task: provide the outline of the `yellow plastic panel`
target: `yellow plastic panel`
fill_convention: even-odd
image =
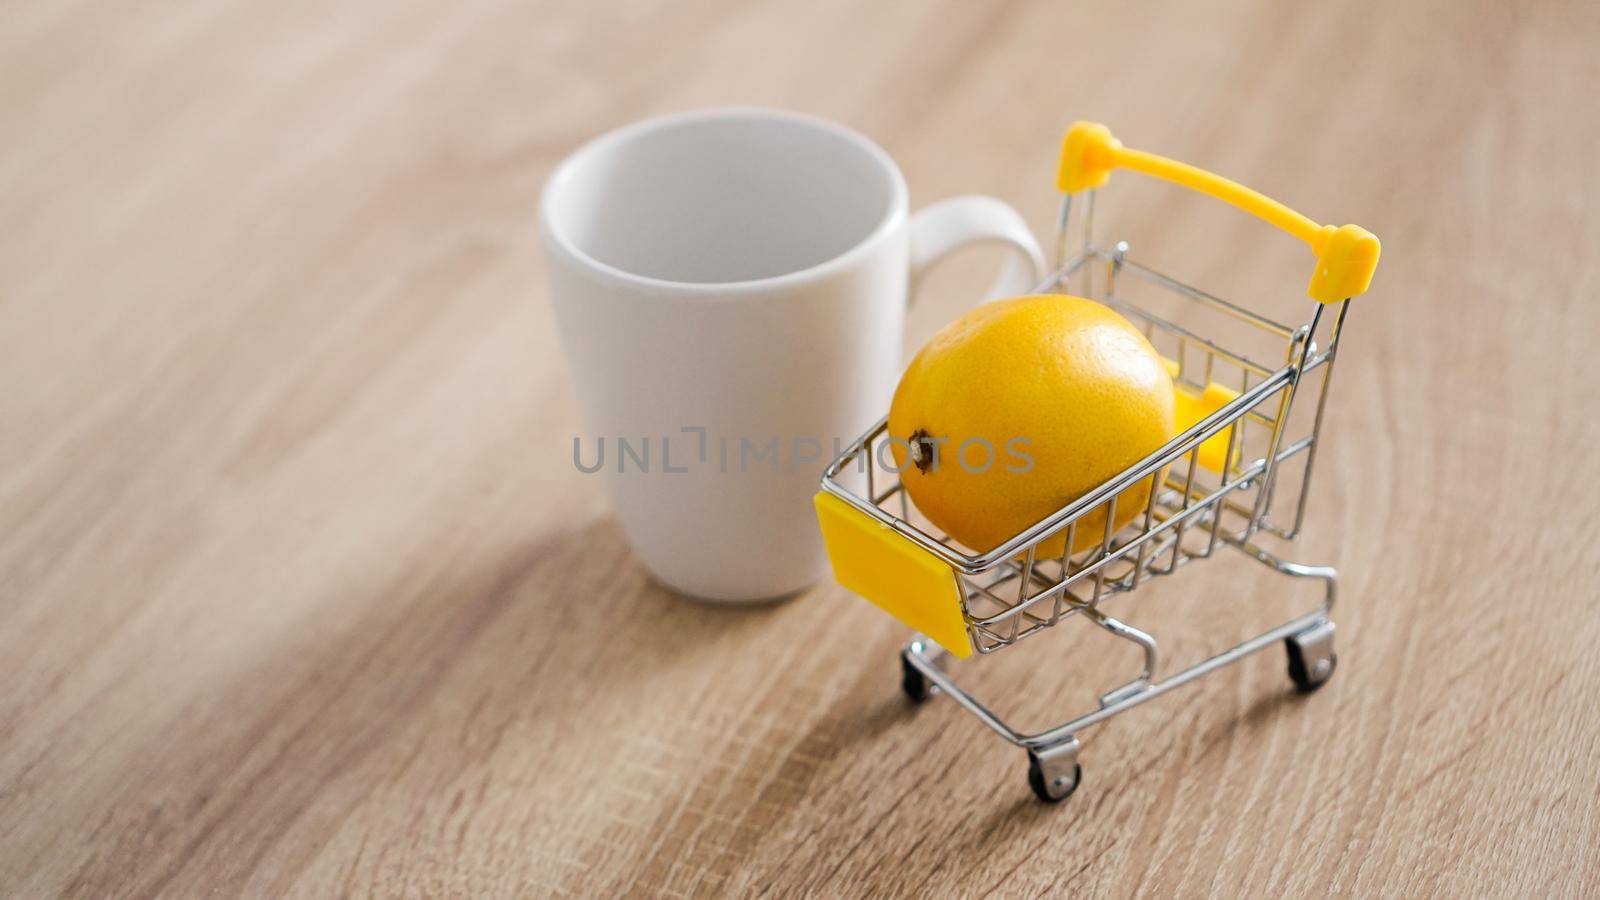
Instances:
[[[973,652],[961,610],[959,587],[953,570],[941,560],[832,494],[822,490],[815,495],[814,502],[823,538],[837,582],[886,611],[906,625],[922,633],[959,658],[966,658]]]
[[[1187,384],[1175,383],[1175,424],[1179,433],[1189,429],[1239,396],[1239,392],[1211,381],[1202,392],[1197,392]],[[1239,425],[1232,425],[1202,442],[1198,459],[1199,465],[1219,474],[1224,472],[1230,433]],[[1162,358],[1173,379],[1178,378],[1179,366],[1175,360]],[[1240,450],[1236,446],[1235,456]]]

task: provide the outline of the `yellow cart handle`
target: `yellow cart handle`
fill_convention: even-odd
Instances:
[[[1125,148],[1104,125],[1080,120],[1071,126],[1064,137],[1058,173],[1058,189],[1067,194],[1105,185],[1113,168],[1129,169],[1213,196],[1258,217],[1307,243],[1319,259],[1307,289],[1311,297],[1321,303],[1339,302],[1367,291],[1382,250],[1377,236],[1357,225],[1323,225],[1256,191],[1205,170],[1148,152]]]

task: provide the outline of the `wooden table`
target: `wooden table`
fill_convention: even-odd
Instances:
[[[534,5],[495,2],[83,4],[23,0],[0,21],[0,895],[256,895],[1145,894],[1575,894],[1600,892],[1600,542],[1600,485],[1584,471],[1600,438],[1600,183],[1597,168],[1600,8],[1593,4],[1138,4],[1091,13],[1046,0],[991,5],[825,0],[782,6],[722,2]],[[1263,654],[1087,734],[1084,787],[1065,806],[1038,805],[1023,784],[1023,759],[946,701],[911,711],[896,689],[900,626],[833,585],[778,606],[732,613],[693,605],[654,587],[628,553],[599,486],[569,463],[578,418],[557,353],[532,214],[551,167],[586,136],[651,113],[725,102],[797,107],[849,123],[883,143],[904,167],[917,204],[967,190],[999,194],[1047,229],[1056,139],[1072,118],[1103,119],[1128,141],[1234,174],[1326,220],[1361,222],[1386,241],[1378,283],[1353,313],[1301,558],[1341,567],[1340,673],[1317,695],[1292,694],[1278,653]],[[1305,278],[1302,254],[1251,222],[1157,192],[1124,217],[1130,236],[1199,281],[1293,301]],[[1101,637],[1066,629],[966,668],[985,697],[1040,725],[1127,669]],[[1129,599],[1128,618],[1165,627],[1176,656],[1195,658],[1297,598],[1220,562]],[[976,252],[936,276],[911,341],[955,314],[999,257]]]

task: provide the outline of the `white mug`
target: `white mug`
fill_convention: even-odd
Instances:
[[[903,365],[901,345],[910,285],[935,261],[964,244],[999,241],[1018,250],[994,293],[1025,293],[1045,268],[1037,242],[1016,211],[992,197],[968,196],[945,200],[909,216],[904,177],[884,150],[851,129],[809,116],[762,109],[721,109],[650,119],[606,134],[583,146],[557,168],[541,193],[540,220],[554,311],[587,434],[574,437],[572,463],[578,470],[603,473],[623,530],[638,557],[660,582],[690,597],[721,602],[759,601],[793,594],[828,572],[811,502],[823,466],[885,412]]]

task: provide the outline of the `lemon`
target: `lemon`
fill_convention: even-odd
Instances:
[[[1145,337],[1118,313],[1092,300],[1066,295],[1033,295],[986,303],[942,329],[913,359],[898,384],[887,421],[891,452],[911,501],[936,526],[976,552],[987,552],[1158,449],[1174,436],[1174,387],[1163,361]],[[1146,509],[1151,479],[1146,478],[1119,494],[1113,528],[1121,527]],[[1106,512],[1103,504],[1077,523],[1073,553],[1098,544],[1104,535]],[[1067,537],[1064,532],[1039,545],[1038,559],[1061,554]]]

